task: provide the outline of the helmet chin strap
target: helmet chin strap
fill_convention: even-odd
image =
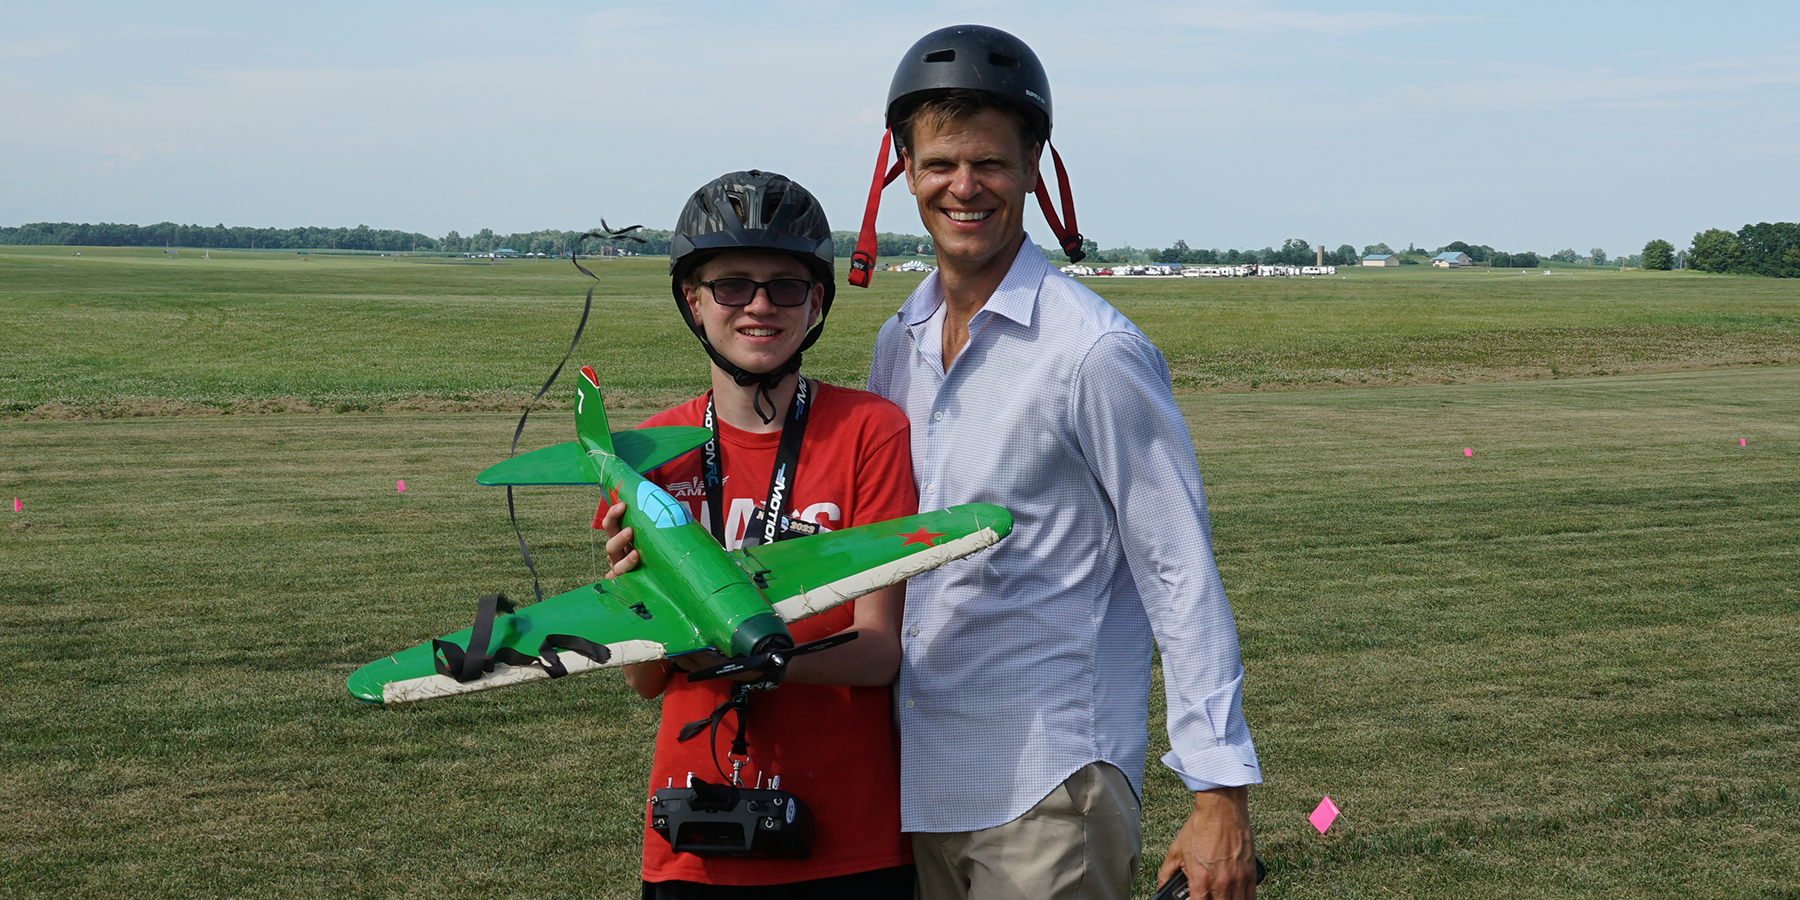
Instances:
[[[849,285],[868,288],[873,273],[877,250],[876,219],[883,190],[904,172],[905,164],[904,154],[889,167],[888,161],[892,142],[892,130],[884,131],[865,209],[865,213],[847,278]],[[1041,162],[1039,176],[1029,192],[1037,195],[1042,212],[1059,245],[1072,264],[1086,258],[1082,246],[1085,238],[1079,233],[1073,201],[1065,166],[1059,154],[1046,138],[1043,146],[1050,151],[1051,161],[1056,171],[1063,214],[1059,216],[1042,175]]]
[[[753,398],[753,409],[765,425],[772,424],[778,413],[771,391],[789,374],[800,371],[804,352],[796,351],[786,362],[767,373],[755,373],[747,371],[725,359],[711,344],[702,337],[703,347],[715,365],[732,377],[735,383],[741,386],[756,386]]]

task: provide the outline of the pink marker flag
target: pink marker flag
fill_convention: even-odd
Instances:
[[[1339,810],[1327,794],[1310,815],[1309,820],[1318,832],[1322,834],[1329,828],[1339,814]]]
[[[1747,446],[1746,439],[1740,437],[1740,446],[1742,447]]]
[[[406,486],[404,480],[397,480],[397,492],[403,492],[406,490]]]
[[[19,498],[15,497],[14,500],[14,504],[15,512],[22,511],[22,506],[21,502]]]
[[[1473,453],[1472,448],[1465,447],[1463,451],[1466,457],[1472,457]]]

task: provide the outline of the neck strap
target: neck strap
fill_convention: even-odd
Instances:
[[[797,376],[795,392],[782,428],[761,521],[761,529],[748,528],[742,544],[747,547],[777,541],[789,530],[786,511],[791,502],[798,462],[811,403],[812,388],[805,376]],[[712,439],[703,446],[703,477],[709,512],[709,527],[721,546],[728,546],[725,527],[726,517],[723,490],[722,444],[714,397],[709,393],[702,425],[712,431]]]

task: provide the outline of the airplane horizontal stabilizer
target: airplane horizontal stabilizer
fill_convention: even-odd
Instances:
[[[705,428],[681,426],[665,426],[612,433],[612,439],[617,457],[634,471],[641,474],[677,458],[703,445],[713,437],[711,431]]]
[[[600,483],[599,466],[578,441],[554,445],[510,458],[485,469],[477,477],[477,483],[490,486],[513,485],[580,485]],[[619,432],[610,435],[618,458],[640,474],[690,452],[710,440],[712,432],[701,427],[668,426]]]
[[[477,483],[490,486],[511,485],[583,485],[600,483],[599,467],[588,456],[579,442],[568,442],[543,448],[510,458],[487,468],[477,475]]]
[[[778,616],[788,623],[799,620],[989,547],[1009,534],[1013,525],[1010,513],[1000,506],[976,503],[734,551],[745,570],[759,576],[759,583]]]

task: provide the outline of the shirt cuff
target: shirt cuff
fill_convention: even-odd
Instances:
[[[1232,787],[1262,783],[1260,768],[1257,763],[1254,747],[1247,743],[1241,745],[1221,745],[1202,759],[1185,764],[1172,750],[1161,757],[1162,763],[1173,771],[1189,790],[1197,792],[1225,787]]]

